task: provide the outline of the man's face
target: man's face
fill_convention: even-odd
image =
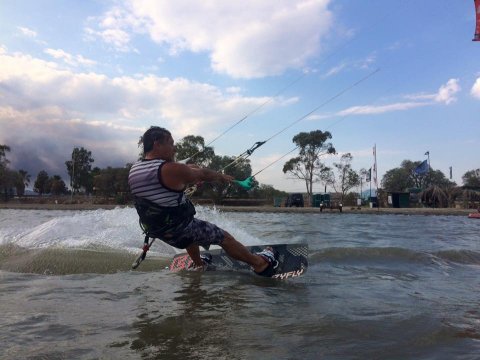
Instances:
[[[162,143],[158,142],[158,149],[161,155],[161,158],[167,161],[174,161],[175,156],[175,152],[176,152],[173,138],[170,136]]]

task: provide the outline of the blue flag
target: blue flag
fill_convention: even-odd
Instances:
[[[424,160],[422,163],[415,168],[414,172],[416,175],[420,175],[428,173],[429,169],[429,166],[427,160]]]

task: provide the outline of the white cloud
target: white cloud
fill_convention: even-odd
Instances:
[[[226,119],[235,119],[269,99],[258,97],[244,97],[237,93],[230,93],[211,85],[194,82],[182,78],[170,79],[149,75],[127,76],[111,78],[93,72],[79,73],[61,69],[57,64],[19,54],[0,54],[0,81],[10,91],[4,91],[0,100],[0,105],[8,105],[18,109],[26,109],[35,106],[59,106],[70,112],[82,114],[103,114],[108,117],[114,118],[128,113],[126,121],[164,121],[183,135],[190,133],[198,133],[206,127],[219,125]],[[63,51],[49,51],[50,54],[63,59],[72,59]],[[204,104],[211,104],[207,108]]]
[[[376,62],[376,58],[377,58],[376,54],[372,53],[366,57],[358,60],[350,61],[342,61],[340,64],[336,65],[326,72],[324,76],[326,78],[337,74],[341,72],[347,71],[353,69],[370,69],[372,65]]]
[[[360,115],[379,114],[391,112],[396,111],[403,111],[418,107],[427,105],[427,103],[417,102],[400,102],[402,103],[397,103],[385,105],[374,105],[356,106],[348,108],[337,113],[337,116]]]
[[[405,98],[412,100],[407,102],[398,102],[390,104],[380,105],[367,105],[353,106],[330,115],[326,114],[312,115],[307,118],[310,120],[321,120],[334,117],[343,117],[353,115],[375,115],[399,111],[405,111],[420,107],[430,106],[438,103],[442,103],[448,105],[457,100],[455,96],[461,89],[458,83],[458,79],[450,79],[446,84],[441,86],[436,94],[420,94],[406,95]]]
[[[459,85],[459,80],[457,79],[450,79],[447,83],[447,84],[441,86],[437,94],[434,99],[434,100],[438,102],[442,102],[448,105],[449,104],[454,102],[457,100],[455,96],[461,89]]]
[[[96,64],[96,62],[92,60],[84,58],[82,55],[73,55],[68,53],[63,50],[59,49],[45,49],[44,52],[49,55],[56,59],[60,59],[64,61],[66,64],[74,66],[82,65],[87,66],[92,66]]]
[[[480,78],[477,78],[477,79],[474,84],[471,90],[471,95],[476,98],[480,99]]]
[[[36,38],[37,36],[37,32],[26,27],[19,27],[21,26],[17,27],[24,36],[32,38]]]
[[[329,77],[335,75],[339,73],[347,67],[347,65],[346,63],[342,63],[333,67],[328,71],[327,72],[324,76],[325,77]]]
[[[183,51],[210,53],[211,67],[217,72],[222,73],[238,78],[253,78],[279,74],[290,68],[301,68],[306,65],[308,60],[320,52],[322,39],[328,32],[332,24],[332,13],[328,10],[329,0],[303,0],[294,2],[287,0],[266,0],[230,1],[216,0],[207,2],[175,1],[131,0],[124,8],[116,7],[107,12],[98,22],[98,31],[89,27],[86,31],[87,35],[100,37],[106,42],[123,51],[131,49],[131,34],[148,33],[152,40],[168,47],[170,55],[174,55]]]
[[[85,28],[85,39],[88,41],[94,41],[98,38],[102,39],[106,43],[110,45],[119,51],[124,52],[137,51],[129,45],[131,38],[129,34],[125,30],[119,29],[106,29],[97,31],[91,28]]]
[[[432,94],[425,94],[423,93],[419,94],[415,94],[404,96],[407,98],[413,100],[431,100],[437,102],[444,103],[448,105],[456,101],[458,99],[454,96],[461,90],[458,79],[449,79],[446,84],[442,85],[436,93]]]

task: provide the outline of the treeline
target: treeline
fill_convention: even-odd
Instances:
[[[421,189],[425,189],[432,186],[444,187],[445,188],[458,186],[457,184],[449,180],[442,171],[431,168],[427,171],[418,174],[415,170],[420,166],[421,162],[417,161],[404,160],[399,167],[387,171],[383,177],[381,183],[384,190],[391,192],[399,192],[414,188]],[[475,190],[480,190],[480,169],[467,171],[462,177],[463,187]]]
[[[480,169],[468,170],[462,177],[463,186],[459,186],[454,182],[448,179],[442,171],[431,168],[428,165],[427,171],[415,171],[421,167],[421,161],[416,161],[404,160],[399,167],[387,171],[383,177],[381,182],[382,188],[379,192],[383,198],[383,203],[386,203],[387,192],[407,192],[414,195],[418,202],[430,207],[453,207],[460,202],[466,208],[478,207],[480,203]]]
[[[128,197],[128,173],[131,165],[127,164],[124,168],[111,168],[101,169],[97,167],[92,169],[92,164],[94,160],[90,151],[82,147],[73,149],[71,159],[65,162],[66,169],[70,179],[70,191],[60,175],[56,175],[50,176],[46,170],[40,170],[32,185],[32,176],[25,170],[21,169],[17,171],[9,168],[9,161],[6,154],[11,151],[9,145],[0,145],[0,189],[3,199],[7,200],[15,195],[20,196],[25,196],[25,190],[28,186],[33,185],[33,190],[40,195],[44,195],[48,194],[57,196],[75,193],[80,193],[88,195],[95,194],[106,197],[114,197],[120,195],[124,198],[124,202]]]
[[[70,159],[65,162],[67,173],[70,179],[70,191],[60,175],[51,176],[44,170],[39,172],[33,184],[33,190],[40,195],[50,194],[55,195],[78,194],[93,195],[107,199],[114,198],[117,203],[127,203],[130,199],[128,176],[132,164],[127,163],[124,167],[109,167],[105,168],[93,167],[94,159],[90,151],[82,147],[74,147]],[[177,159],[184,159],[195,156],[192,161],[201,166],[224,172],[238,179],[242,180],[252,175],[250,162],[247,158],[236,162],[234,166],[229,166],[236,158],[216,155],[212,147],[204,147],[204,139],[199,136],[187,136],[177,144]],[[194,198],[210,198],[218,201],[224,198],[241,198],[270,199],[279,196],[286,196],[287,193],[275,189],[269,185],[264,185],[254,181],[252,189],[248,191],[238,186],[221,184],[196,184],[190,189]],[[15,195],[24,196],[26,187],[31,185],[32,177],[26,170],[10,170],[7,153],[11,151],[10,147],[6,145],[0,145],[0,187],[5,201]]]
[[[371,171],[365,169],[353,170],[353,156],[349,153],[343,154],[338,161],[329,167],[322,161],[324,157],[337,154],[336,150],[330,140],[333,136],[327,131],[315,130],[307,133],[302,132],[294,136],[292,140],[297,146],[298,155],[288,160],[283,167],[283,173],[303,182],[306,186],[306,195],[313,196],[313,183],[319,183],[341,195],[342,202],[349,199],[353,202],[358,196],[357,190],[371,180]],[[34,191],[41,195],[46,194],[60,195],[71,193],[78,193],[116,199],[118,203],[126,203],[129,199],[128,174],[132,164],[127,164],[123,167],[117,168],[109,167],[102,169],[92,166],[94,159],[90,151],[82,147],[75,147],[65,165],[70,181],[70,191],[59,175],[50,176],[45,170],[40,171],[33,185]],[[469,170],[462,176],[463,186],[459,186],[447,178],[442,171],[428,167],[428,171],[417,171],[423,162],[419,161],[404,160],[399,167],[387,171],[381,180],[379,193],[400,192],[421,192],[428,197],[429,191],[434,195],[434,199],[428,198],[424,202],[441,202],[450,206],[455,199],[468,191],[475,197],[480,195],[480,169]],[[206,146],[202,136],[188,135],[176,144],[176,160],[190,159],[189,162],[228,174],[239,180],[248,179],[252,174],[250,160],[243,156],[236,157],[216,155],[213,147]],[[276,197],[286,197],[287,193],[254,181],[250,191],[235,185],[206,183],[193,185],[189,190],[192,197],[212,199],[216,201],[226,198],[257,199],[266,199],[271,200]],[[0,145],[0,188],[5,199],[15,194],[22,196],[31,180],[31,175],[25,170],[10,170],[7,154],[11,149],[6,145]],[[438,201],[439,196],[450,200]],[[256,169],[257,173],[264,169]]]

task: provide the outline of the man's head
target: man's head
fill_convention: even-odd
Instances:
[[[173,161],[174,149],[173,144],[173,140],[170,132],[164,128],[156,126],[151,126],[140,138],[139,145],[143,143],[143,152],[144,156],[148,153],[155,151],[156,153],[161,152],[161,155],[167,155],[165,160]],[[173,148],[173,153],[171,154],[170,148]]]

